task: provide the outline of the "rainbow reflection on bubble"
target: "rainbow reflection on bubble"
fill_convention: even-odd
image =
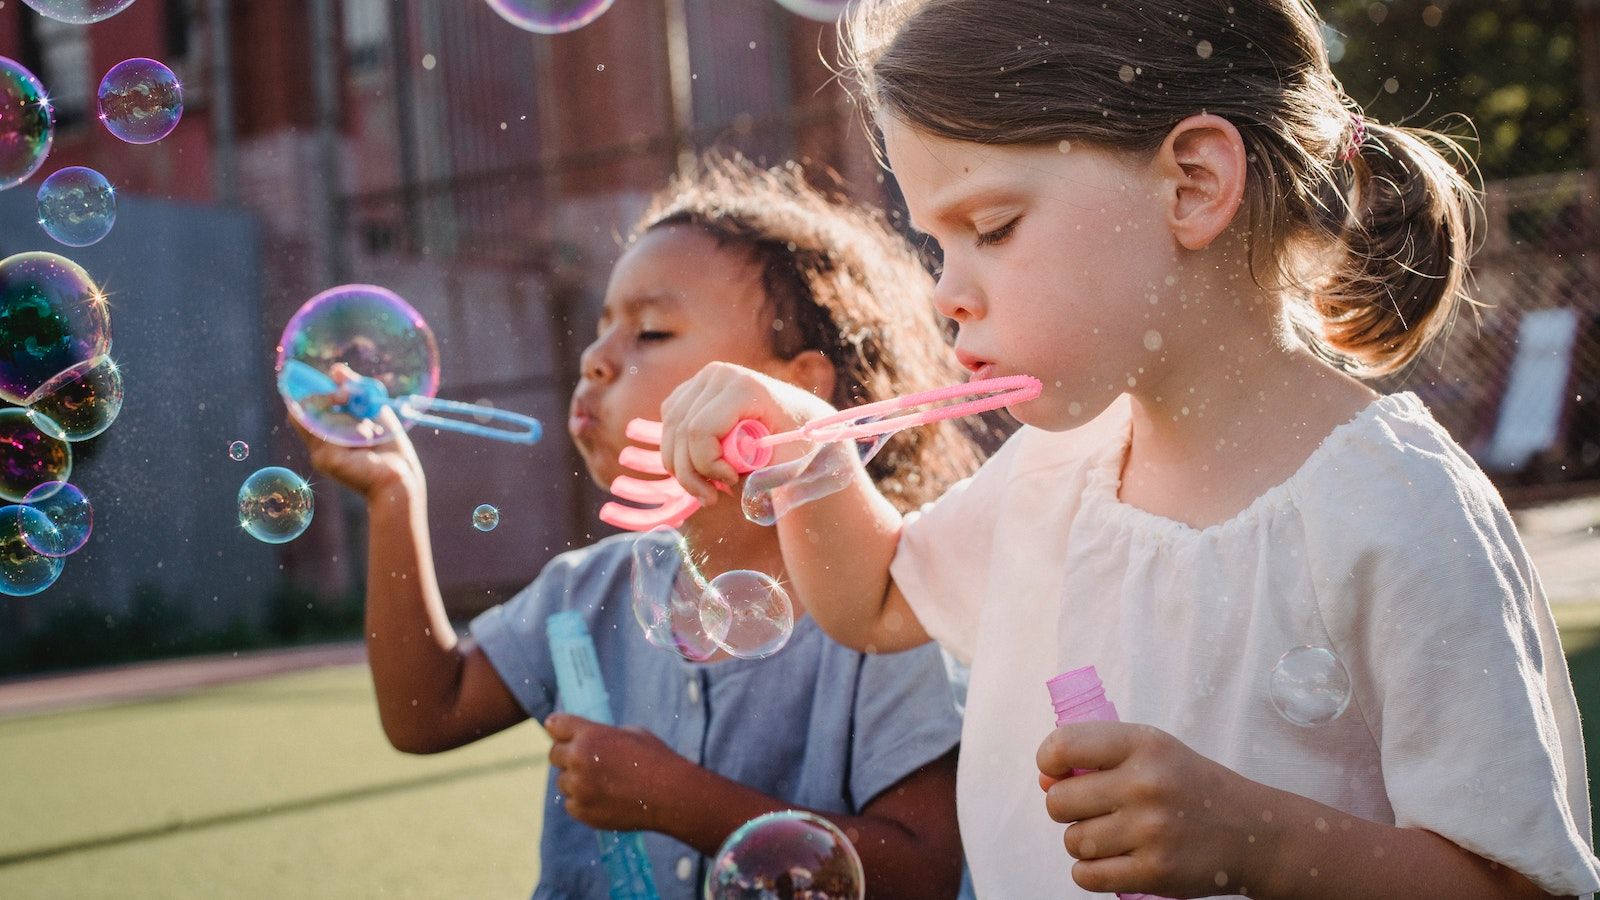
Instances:
[[[522,29],[539,34],[555,34],[573,31],[592,22],[609,9],[615,0],[487,0],[488,5],[505,20]]]
[[[846,835],[835,825],[816,815],[797,810],[785,810],[762,815],[745,823],[728,837],[711,861],[703,896],[709,900],[863,900],[865,896],[865,875],[858,853]]]
[[[88,246],[98,242],[110,233],[116,218],[115,192],[107,179],[92,168],[73,166],[58,170],[45,179],[37,194],[39,225],[57,242],[74,247]]]
[[[266,543],[283,543],[293,540],[305,531],[313,517],[314,501],[311,489],[299,475],[284,467],[266,467],[251,474],[243,483],[238,494],[238,513],[240,526],[253,537]]]
[[[832,23],[837,21],[848,5],[849,0],[776,0],[781,6],[796,14],[816,21]]]
[[[0,56],[0,191],[12,187],[26,180],[42,165],[52,145],[54,124],[52,110],[39,80],[27,69],[10,58]]]
[[[243,441],[237,440],[230,443],[228,450],[230,458],[235,461],[242,461],[248,458],[250,451],[249,445]]]
[[[36,551],[28,544],[27,535],[47,535],[54,527],[44,512],[30,506],[8,505],[0,508],[0,593],[12,596],[29,596],[43,591],[56,581],[64,567],[64,558],[47,556]]]
[[[0,398],[15,404],[26,404],[29,397],[61,373],[108,353],[111,340],[109,313],[104,295],[81,267],[67,258],[44,251],[18,254],[0,260]]]
[[[65,557],[84,547],[90,536],[93,523],[92,508],[87,498],[79,488],[67,482],[48,482],[33,489],[24,499],[27,509],[34,509],[44,514],[50,528],[38,528],[37,518],[25,517],[21,523],[21,531],[28,546],[40,554],[51,557]]]
[[[439,386],[439,358],[434,336],[418,312],[392,291],[378,286],[357,284],[328,289],[307,301],[288,322],[278,344],[277,371],[282,377],[287,362],[299,362],[332,380],[335,366],[343,364],[359,375],[378,380],[393,400],[413,394],[433,398]],[[332,443],[350,447],[371,446],[393,439],[383,418],[361,418],[351,413],[336,393],[316,393],[295,397],[280,377],[280,391],[292,416],[310,432]]]
[[[120,413],[124,399],[123,379],[120,368],[109,355],[102,355],[61,372],[34,392],[27,400],[28,407],[47,416],[60,427],[67,441],[83,441],[95,437],[107,430]]]
[[[99,119],[113,135],[128,143],[147,144],[161,140],[175,129],[183,113],[182,88],[175,75],[169,68],[156,60],[145,58],[132,58],[119,63],[107,72],[99,85],[98,96]]]
[[[9,408],[0,410],[0,497],[15,503],[24,501],[31,491],[50,482],[64,482],[69,478],[72,468],[72,454],[70,446],[58,426],[47,417],[28,409]]]
[[[29,6],[42,15],[58,21],[74,24],[89,24],[105,20],[131,6],[135,0],[22,0]]]

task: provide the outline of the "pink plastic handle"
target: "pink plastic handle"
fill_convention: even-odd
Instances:
[[[807,439],[819,443],[872,437],[926,424],[990,411],[1037,398],[1042,391],[1042,383],[1032,376],[1017,375],[979,380],[871,403],[811,421],[799,430]],[[967,397],[971,399],[945,406],[894,416],[888,414]]]

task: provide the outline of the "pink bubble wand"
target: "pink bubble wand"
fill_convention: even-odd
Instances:
[[[876,437],[931,423],[977,414],[1036,399],[1043,389],[1039,379],[1020,375],[979,380],[871,403],[817,418],[793,430],[774,434],[760,420],[743,419],[722,440],[722,458],[742,476],[770,464],[775,446],[802,441],[818,444]],[[602,521],[629,531],[645,531],[662,526],[678,527],[702,505],[673,478],[643,479],[620,474],[608,488],[613,495],[644,506],[629,506],[611,500],[598,513]],[[643,446],[627,446],[619,454],[619,463],[626,468],[646,475],[668,475],[661,457],[662,423],[636,418],[628,423],[625,436]]]

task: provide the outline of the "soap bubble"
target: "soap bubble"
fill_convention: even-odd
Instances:
[[[102,174],[88,167],[72,166],[58,170],[45,179],[37,193],[39,223],[50,237],[63,244],[74,247],[88,246],[98,242],[111,232],[116,216],[116,202],[113,187]]]
[[[136,0],[23,0],[24,3],[45,17],[72,24],[86,24],[98,22],[115,15],[130,6]]]
[[[0,259],[0,398],[15,404],[26,404],[29,397],[59,374],[108,353],[111,339],[109,314],[105,297],[81,267],[64,257],[46,252],[27,252]]]
[[[175,75],[167,66],[155,60],[146,58],[131,58],[114,65],[102,79],[98,91],[99,119],[112,134],[124,141],[135,144],[149,144],[164,138],[175,129],[183,113],[182,88]]]
[[[742,825],[725,841],[712,860],[704,891],[707,900],[865,900],[865,876],[860,859],[849,839],[833,823],[813,814],[794,809],[764,814]]]
[[[692,561],[687,543],[678,531],[662,525],[637,538],[631,550],[633,567],[630,576],[633,611],[647,641],[655,646],[673,651],[692,661],[702,661],[717,653],[717,645],[706,632],[702,623],[701,602],[709,586]]]
[[[494,530],[500,522],[500,514],[497,508],[489,504],[481,504],[475,508],[472,518],[473,524],[477,530],[485,532]]]
[[[276,544],[291,541],[304,532],[312,520],[314,505],[312,490],[301,477],[289,469],[274,466],[258,470],[244,481],[238,494],[239,524],[252,536],[263,542]]]
[[[83,441],[95,437],[107,430],[121,411],[124,399],[123,380],[120,368],[110,356],[102,355],[63,371],[36,390],[26,401],[31,409],[47,416],[60,427],[67,441]]]
[[[776,0],[781,6],[798,15],[817,21],[832,23],[837,21],[850,0]]]
[[[0,496],[13,503],[22,502],[34,489],[51,482],[64,482],[69,478],[72,467],[72,452],[60,428],[46,416],[28,409],[8,408],[0,411]]]
[[[1342,662],[1331,650],[1322,647],[1300,646],[1283,653],[1271,672],[1270,698],[1273,705],[1284,719],[1298,726],[1313,727],[1327,724],[1340,716],[1349,704],[1351,685],[1349,675]]]
[[[0,191],[12,187],[26,180],[41,167],[50,150],[53,139],[53,112],[40,82],[30,71],[10,58],[0,56]]]
[[[610,8],[615,0],[487,0],[489,7],[511,24],[528,31],[541,34],[554,34],[572,31],[591,23]]]
[[[25,541],[32,550],[49,557],[65,557],[81,549],[89,539],[93,523],[92,508],[87,498],[79,488],[67,482],[49,482],[32,489],[24,499],[27,506],[18,509],[32,509],[42,513],[51,527],[47,529],[38,527],[37,518],[22,517],[21,532]]]
[[[754,659],[773,655],[784,647],[792,635],[795,619],[792,601],[783,587],[767,574],[751,570],[732,570],[719,575],[711,581],[700,608],[701,623],[705,631],[719,647],[736,657]]]
[[[439,358],[433,334],[418,312],[393,292],[379,286],[356,284],[329,289],[308,300],[287,323],[277,348],[278,386],[292,416],[311,433],[340,446],[371,446],[393,439],[376,409],[368,409],[334,380],[334,369],[341,364],[358,375],[378,381],[391,399],[412,395],[433,398],[439,385]],[[410,419],[402,419],[402,426],[410,427]]]
[[[0,508],[0,593],[12,596],[30,596],[46,589],[56,581],[64,566],[64,558],[46,556],[33,549],[26,539],[26,535],[47,535],[54,527],[44,512],[29,506],[8,505]]]
[[[871,461],[890,435],[881,435],[871,439],[855,443],[844,441],[821,444],[797,460],[760,469],[747,475],[742,488],[741,507],[745,518],[753,523],[769,526],[795,508],[831,495],[848,486],[853,477],[854,465],[850,456],[852,449],[863,462]]]
[[[240,440],[236,440],[229,444],[228,453],[231,459],[235,461],[242,461],[248,458],[250,451],[249,445],[245,442]]]

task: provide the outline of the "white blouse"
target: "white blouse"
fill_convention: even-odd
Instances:
[[[1092,897],[1072,882],[1060,825],[1049,820],[1036,779],[1035,750],[1055,724],[1044,681],[1067,669],[1094,664],[1123,721],[1150,723],[1252,780],[1308,797],[1368,820],[1434,831],[1472,852],[1507,865],[1559,896],[1600,890],[1600,862],[1593,852],[1584,754],[1575,699],[1545,594],[1496,489],[1414,395],[1384,396],[1329,434],[1295,474],[1227,522],[1199,530],[1126,504],[1116,496],[1131,433],[1130,401],[1125,395],[1092,422],[1066,433],[1022,429],[974,476],[907,520],[891,573],[927,632],[971,669],[958,782],[960,824],[979,897]],[[1343,714],[1321,726],[1297,726],[1279,714],[1269,695],[1274,666],[1286,651],[1305,645],[1331,650],[1349,674],[1350,700]]]

